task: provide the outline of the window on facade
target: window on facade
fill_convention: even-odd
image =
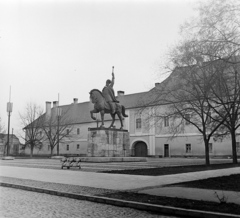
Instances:
[[[186,144],[186,153],[191,153],[191,144]]]
[[[66,150],[69,150],[69,145],[67,145],[66,148]]]
[[[77,133],[79,136],[80,132],[80,129],[78,127],[77,129]]]
[[[236,142],[236,147],[237,153],[240,153],[240,142]]]
[[[136,121],[136,129],[140,129],[141,127],[141,118],[137,118]]]
[[[67,135],[69,135],[69,129],[67,129],[66,132]]]
[[[212,153],[213,151],[213,144],[211,143],[208,144],[209,148],[209,153]]]
[[[77,144],[77,149],[81,148],[80,147],[80,146],[81,145]]]
[[[164,117],[164,127],[168,127],[169,125],[169,117]]]
[[[188,125],[191,123],[189,122],[191,118],[191,115],[189,114],[185,114],[185,118],[186,120],[185,124]]]
[[[48,150],[50,150],[50,145],[48,145]]]

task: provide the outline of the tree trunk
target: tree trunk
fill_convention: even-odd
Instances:
[[[209,140],[204,137],[205,151],[205,163],[208,167],[210,165],[209,150]]]
[[[33,156],[33,153],[34,145],[31,145],[30,150],[30,158],[34,157]]]
[[[238,163],[237,156],[236,140],[236,136],[235,131],[233,131],[231,132],[232,146],[232,152],[233,164],[237,164]]]
[[[53,156],[53,147],[51,145],[51,156]]]

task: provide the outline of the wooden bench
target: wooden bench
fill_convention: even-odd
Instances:
[[[65,166],[67,169],[70,169],[70,167],[79,167],[77,168],[81,169],[80,162],[81,162],[81,158],[77,157],[71,157],[67,158],[65,157],[61,159],[62,164],[61,168],[62,170]]]

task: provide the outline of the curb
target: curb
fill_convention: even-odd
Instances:
[[[145,203],[129,201],[110,198],[105,197],[85,195],[72,193],[64,192],[48,189],[38,188],[31,186],[18,185],[9,183],[0,182],[0,186],[5,187],[7,187],[19,189],[36,192],[42,193],[59,196],[60,197],[66,197],[74,199],[91,201],[94,202],[108,204],[116,206],[133,208],[139,210],[150,211],[165,214],[173,215],[177,215],[186,217],[190,217],[213,218],[239,218],[239,215],[220,213],[203,211],[179,208],[168,206],[157,205]]]

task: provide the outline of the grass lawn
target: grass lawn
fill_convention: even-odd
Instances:
[[[218,190],[233,191],[240,192],[240,172],[239,170],[239,174],[234,174],[229,176],[225,176],[213,178],[204,179],[200,180],[192,181],[191,182],[177,183],[169,186],[175,186],[188,187],[204,189],[213,189]]]
[[[240,215],[240,205],[235,204],[231,203],[220,203],[202,201],[185,199],[176,198],[159,196],[154,196],[145,194],[141,194],[133,192],[119,192],[115,193],[103,194],[103,196],[107,197],[139,202],[170,206],[191,209],[224,213],[236,214]],[[156,176],[183,173],[201,171],[220,169],[235,167],[239,167],[240,164],[232,165],[234,164],[216,164],[211,166],[199,165],[168,167],[146,169],[124,170],[105,171],[105,173],[131,174],[134,175],[147,175]],[[222,190],[235,191],[240,192],[240,171],[239,174],[212,178],[194,181],[181,183],[177,183],[170,186],[180,186],[197,188],[206,189],[211,189]]]
[[[99,173],[104,173],[123,174],[139,175],[156,176],[167,175],[183,173],[194,172],[210,170],[222,169],[236,167],[240,167],[240,163],[236,164],[228,163],[225,164],[213,164],[209,166],[203,165],[193,165],[181,166],[167,167],[147,168],[140,169],[122,170],[117,170],[103,171],[99,171]]]
[[[158,196],[154,196],[145,194],[141,194],[130,192],[118,192],[116,193],[102,194],[98,196],[102,196],[112,198],[125,200],[145,203],[152,204],[182,208],[194,210],[198,210],[215,212],[222,213],[232,214],[236,214],[240,215],[240,205],[235,204],[231,203],[219,203],[202,201],[185,199],[169,197]]]

